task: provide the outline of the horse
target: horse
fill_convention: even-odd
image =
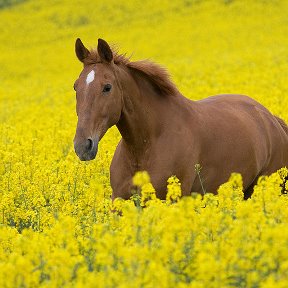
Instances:
[[[243,180],[244,200],[252,196],[254,186],[261,175],[268,175],[280,168],[288,165],[288,127],[283,120],[271,114],[264,106],[245,95],[228,94],[212,96],[198,101],[192,101],[182,95],[172,81],[166,69],[148,60],[134,61],[110,48],[109,44],[104,39],[98,39],[97,49],[88,50],[78,37],[75,44],[76,57],[83,63],[83,70],[73,86],[76,93],[76,110],[78,119],[74,143],[75,152],[82,161],[92,160],[96,157],[99,142],[110,127],[116,125],[122,137],[116,148],[110,167],[110,181],[112,189],[112,200],[118,197],[129,199],[132,195],[133,186],[132,179],[137,171],[147,171],[150,177],[158,198],[165,199],[167,192],[167,179],[174,174],[181,181],[182,196],[187,196],[194,192],[204,193],[201,184],[208,191],[216,194],[218,187],[228,179],[233,172],[241,173]],[[195,170],[195,165],[202,165],[201,176],[203,183]]]

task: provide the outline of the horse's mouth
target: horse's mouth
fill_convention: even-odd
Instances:
[[[95,153],[85,153],[81,155],[79,155],[76,153],[78,157],[81,161],[90,161],[95,159],[97,154],[97,150]]]

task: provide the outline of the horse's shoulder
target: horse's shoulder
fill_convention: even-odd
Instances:
[[[116,149],[114,153],[110,167],[110,170],[113,170],[114,168],[118,169],[119,165],[120,166],[124,169],[132,168],[130,167],[132,162],[131,153],[128,148],[127,145],[123,139],[122,137],[121,139],[117,145]]]
[[[113,166],[115,162],[119,161],[119,159],[121,156],[122,153],[123,155],[123,140],[121,137],[121,139],[118,143],[117,145],[112,159],[111,166],[112,168],[112,164]]]
[[[131,172],[131,163],[130,158],[127,153],[125,146],[123,143],[123,139],[121,139],[117,146],[111,162],[110,169],[110,178],[111,184],[116,185],[120,185],[119,183],[124,179],[128,178],[133,176]]]

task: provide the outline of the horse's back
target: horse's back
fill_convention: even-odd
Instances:
[[[197,101],[197,103],[201,105],[206,107],[206,109],[220,108],[223,112],[223,108],[230,108],[236,109],[239,111],[244,110],[248,110],[252,109],[256,107],[261,110],[266,111],[270,113],[265,107],[258,102],[248,96],[244,95],[236,94],[220,94],[222,95],[217,95],[208,97],[204,99]]]
[[[253,137],[257,136],[257,132],[262,141],[268,141],[275,144],[277,143],[283,146],[288,145],[288,129],[287,124],[280,118],[274,115],[266,108],[261,104],[253,99],[244,95],[224,94],[209,97],[197,102],[202,106],[202,111],[206,111],[206,114],[212,115],[212,117],[221,118],[217,122],[221,127],[221,123],[226,122],[231,127],[237,129],[236,126],[241,124],[238,128],[242,128],[251,132]],[[288,146],[285,151],[288,152]]]
[[[244,175],[244,188],[248,188],[255,179],[260,175],[271,173],[284,166],[288,166],[288,139],[287,126],[284,121],[270,113],[266,108],[256,101],[247,96],[239,95],[217,95],[198,101],[198,109],[202,124],[202,140],[200,160],[208,167],[214,167],[208,176],[212,179],[215,173],[215,182],[220,170],[222,175],[228,175],[232,172],[238,172]],[[226,167],[226,171],[221,171]]]

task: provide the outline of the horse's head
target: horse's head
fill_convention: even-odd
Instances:
[[[116,66],[113,60],[113,53],[109,46],[104,40],[100,39],[98,41],[97,51],[89,51],[83,44],[80,39],[76,39],[75,48],[78,59],[85,65],[79,77],[74,84],[74,88],[76,92],[76,108],[78,119],[76,134],[74,140],[74,145],[75,151],[79,158],[84,161],[93,160],[96,156],[98,149],[98,143],[108,129],[119,121],[122,108],[122,92],[116,74]]]

